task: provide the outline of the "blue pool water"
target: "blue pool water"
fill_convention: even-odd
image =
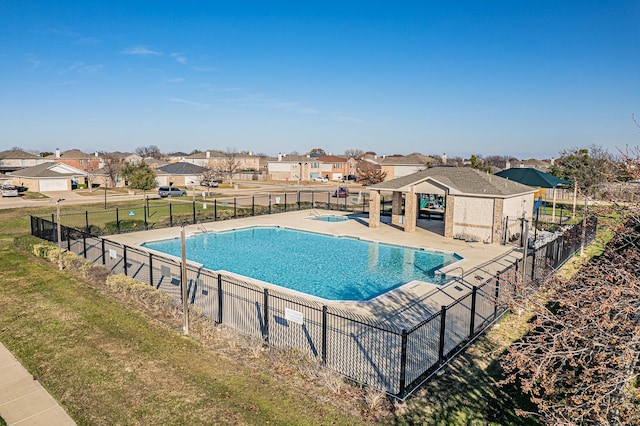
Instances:
[[[330,300],[367,300],[413,280],[438,283],[440,279],[435,277],[435,271],[444,266],[462,259],[454,254],[432,252],[391,245],[367,242],[351,238],[344,238],[274,227],[255,227],[246,229],[223,232],[197,234],[186,239],[187,259],[203,264],[205,268],[213,270],[224,270]],[[143,244],[148,248],[180,257],[181,253],[179,238]]]

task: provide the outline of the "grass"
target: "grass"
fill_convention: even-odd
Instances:
[[[160,322],[109,297],[66,271],[58,271],[50,264],[18,251],[13,246],[13,236],[26,233],[27,219],[22,211],[0,211],[0,340],[50,392],[79,424],[361,424],[369,421],[361,415],[361,403],[344,404],[329,391],[291,369],[277,373],[267,358],[248,359],[236,352],[212,350],[197,339],[183,336],[180,332],[180,317],[172,323]]]

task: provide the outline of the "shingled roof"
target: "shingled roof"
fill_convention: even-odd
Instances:
[[[534,187],[547,188],[555,188],[561,185],[570,185],[573,183],[533,168],[521,168],[517,167],[504,170],[496,173],[496,175],[510,180]]]
[[[199,175],[207,171],[209,169],[202,167],[190,163],[182,162],[178,162],[176,163],[171,163],[164,166],[158,167],[157,171],[158,170],[172,175]]]
[[[12,149],[0,152],[0,159],[33,159],[42,158],[37,155],[32,154],[21,150]]]
[[[408,192],[411,187],[426,181],[437,183],[448,188],[454,194],[506,197],[526,193],[535,192],[535,188],[521,184],[517,182],[466,167],[434,167],[371,186],[371,189]]]
[[[11,176],[26,178],[52,178],[69,177],[81,175],[86,175],[87,173],[71,166],[64,164],[52,162],[48,162],[35,166],[22,169],[9,174]]]

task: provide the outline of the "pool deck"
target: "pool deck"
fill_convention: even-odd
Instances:
[[[366,317],[373,317],[390,321],[399,327],[403,327],[438,311],[442,305],[447,305],[470,291],[474,285],[479,285],[497,272],[507,267],[521,257],[521,253],[508,246],[471,242],[442,237],[443,221],[419,219],[416,232],[406,234],[403,229],[384,222],[379,228],[369,228],[367,215],[353,215],[353,220],[331,222],[309,219],[319,215],[352,215],[348,212],[327,211],[315,209],[290,212],[205,223],[185,226],[187,235],[209,231],[224,231],[256,226],[276,226],[306,231],[359,238],[363,240],[459,254],[463,260],[442,269],[447,277],[457,278],[442,286],[417,281],[411,282],[373,299],[362,302],[335,302],[308,296],[313,300]],[[109,240],[132,246],[139,246],[145,242],[179,237],[179,227],[174,227],[107,236]],[[280,291],[286,293],[288,289],[277,287]]]

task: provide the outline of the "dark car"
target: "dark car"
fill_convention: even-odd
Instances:
[[[340,187],[335,191],[334,192],[333,197],[345,198],[346,197],[349,195],[348,189],[345,187]]]
[[[158,195],[163,198],[168,197],[175,197],[186,196],[187,194],[185,190],[176,187],[170,186],[163,186],[158,188]]]
[[[349,175],[345,176],[344,176],[342,180],[345,181],[354,181],[354,183],[357,179],[357,176],[352,174]]]

